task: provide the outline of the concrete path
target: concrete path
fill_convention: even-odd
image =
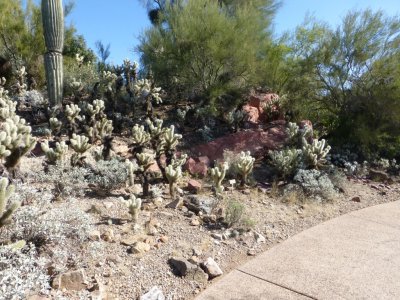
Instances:
[[[392,299],[400,299],[400,201],[371,207],[347,214],[326,222],[300,233],[260,255],[223,277],[208,288],[195,299],[200,300],[227,300],[294,299]]]

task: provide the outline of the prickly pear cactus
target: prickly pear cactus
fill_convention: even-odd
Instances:
[[[64,41],[64,18],[62,0],[42,0],[41,9],[45,40],[47,51],[44,56],[45,67],[48,93],[50,103],[52,106],[61,105],[63,94],[63,58],[62,53]]]

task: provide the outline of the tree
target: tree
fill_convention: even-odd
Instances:
[[[214,0],[192,0],[186,1],[166,1],[162,10],[160,22],[156,23],[141,36],[141,42],[138,49],[141,55],[142,64],[147,70],[151,70],[157,83],[171,91],[183,91],[182,96],[200,96],[208,103],[222,95],[247,87],[255,81],[256,68],[259,61],[259,54],[260,46],[271,36],[269,31],[273,13],[276,8],[276,1],[272,0],[226,1],[226,3]]]
[[[286,58],[286,69],[287,79],[284,89],[290,96],[292,100],[292,107],[301,118],[308,118],[316,122],[319,128],[341,143],[356,144],[359,151],[364,147],[363,154],[367,156],[376,150],[370,148],[372,140],[379,144],[378,135],[382,136],[383,132],[389,133],[388,128],[398,123],[392,112],[396,112],[400,107],[398,83],[398,60],[400,49],[400,20],[396,17],[388,17],[381,11],[374,12],[368,9],[364,11],[351,11],[344,18],[341,24],[336,29],[332,29],[322,22],[311,21],[298,27],[289,45],[291,50]],[[374,119],[375,125],[367,125]],[[400,144],[396,151],[400,154]],[[368,134],[372,138],[367,142]],[[379,107],[381,112],[375,111]],[[361,130],[367,131],[361,134]]]

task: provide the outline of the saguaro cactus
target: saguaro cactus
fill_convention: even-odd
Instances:
[[[44,56],[48,94],[50,103],[52,106],[61,105],[63,94],[63,58],[62,54],[64,41],[64,18],[62,0],[42,0],[41,9],[45,40],[47,51]]]

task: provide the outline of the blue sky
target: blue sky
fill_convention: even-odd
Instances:
[[[72,22],[78,30],[78,33],[84,35],[89,47],[95,49],[94,45],[97,40],[101,40],[105,44],[111,43],[111,53],[109,62],[121,64],[124,58],[128,58],[132,60],[138,60],[138,56],[134,51],[135,47],[138,43],[138,37],[146,27],[150,26],[145,7],[141,4],[139,0],[75,0],[75,8],[67,20],[68,23]],[[380,9],[384,10],[387,14],[392,16],[400,13],[400,0],[288,0],[284,0],[282,5],[277,14],[275,21],[275,29],[278,34],[284,31],[293,29],[303,21],[306,14],[309,13],[313,15],[317,18],[325,21],[332,25],[337,25],[348,10],[370,8],[374,10]]]

